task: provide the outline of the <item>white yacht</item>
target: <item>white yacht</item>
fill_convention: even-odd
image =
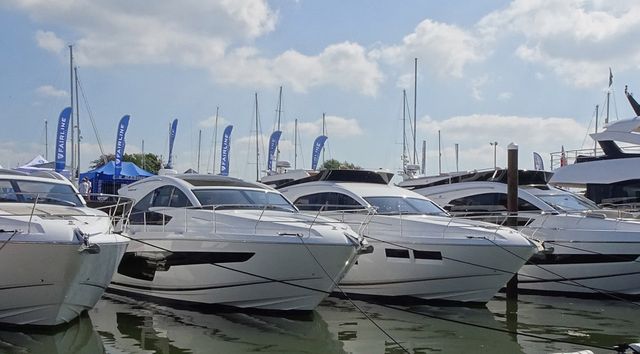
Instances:
[[[373,247],[373,253],[359,257],[358,261],[340,283],[340,290],[350,294],[381,296],[408,296],[423,299],[475,303],[486,303],[513,276],[534,252],[534,246],[517,231],[487,223],[453,219],[442,209],[421,195],[389,184],[392,173],[358,170],[325,170],[316,175],[283,184],[278,189],[300,209],[316,214],[321,211],[325,215],[335,217],[361,230],[362,235]],[[375,213],[362,212],[363,208]]]
[[[127,247],[128,239],[115,233],[112,226],[112,218],[103,212],[87,207],[74,186],[60,175],[49,174],[55,178],[37,177],[3,169],[0,173],[0,270],[0,322],[17,325],[56,325],[71,321],[84,311],[92,308],[105,291]]]
[[[613,218],[609,211],[600,209],[591,201],[581,196],[547,185],[551,172],[520,170],[519,175],[518,202],[518,225],[523,234],[542,243],[544,250],[532,257],[519,273],[519,290],[540,292],[556,292],[577,295],[602,295],[611,294],[640,295],[640,222],[633,219]],[[506,216],[507,184],[507,170],[493,170],[450,176],[443,176],[405,181],[402,185],[429,198],[454,214],[479,217],[499,222],[504,221]]]
[[[586,197],[601,205],[619,208],[637,210],[640,205],[640,116],[630,119],[615,121],[606,126],[602,132],[594,133],[589,135],[599,144],[600,149],[585,149],[565,152],[574,163],[555,169],[549,184],[565,187],[584,189]]]
[[[312,310],[328,295],[354,262],[362,247],[358,235],[346,225],[326,218],[315,218],[302,214],[277,191],[262,184],[247,182],[235,178],[209,175],[186,174],[150,177],[121,188],[119,193],[135,200],[130,219],[129,231],[132,239],[131,244],[120,265],[111,285],[111,289],[167,302],[175,301],[271,310]]]

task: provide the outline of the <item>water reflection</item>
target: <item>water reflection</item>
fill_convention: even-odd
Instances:
[[[331,297],[314,311],[302,316],[287,317],[241,312],[225,312],[207,313],[170,307],[109,295],[90,313],[95,327],[102,338],[107,352],[114,353],[243,353],[247,352],[290,353],[402,353],[402,349],[394,340],[411,353],[537,353],[570,352],[588,349],[598,353],[611,351],[599,347],[612,348],[615,344],[639,342],[640,312],[638,306],[627,302],[578,299],[521,295],[517,305],[500,298],[495,299],[482,308],[386,305],[354,301],[375,323],[371,321],[348,301]],[[377,326],[381,327],[389,336],[385,335]]]
[[[9,329],[5,328],[0,328],[0,353],[46,353],[51,354],[62,353],[66,354],[77,353],[95,354],[105,352],[101,339],[94,330],[92,322],[88,315],[84,314],[70,324],[57,327],[52,329],[40,328],[33,328],[23,329],[13,328]]]
[[[211,352],[230,353],[262,352],[267,353],[344,353],[341,342],[334,338],[328,330],[326,322],[315,312],[306,313],[301,316],[291,316],[287,317],[241,312],[228,312],[206,313],[190,310],[173,308],[112,295],[108,295],[99,302],[95,309],[91,311],[91,316],[108,352],[147,353],[207,353]]]

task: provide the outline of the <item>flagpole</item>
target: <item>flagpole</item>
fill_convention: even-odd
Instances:
[[[70,62],[70,87],[71,115],[71,150],[72,154],[71,159],[71,182],[75,184],[75,172],[74,174],[75,166],[75,144],[73,124],[74,101],[74,82],[73,59],[73,46],[69,44]]]

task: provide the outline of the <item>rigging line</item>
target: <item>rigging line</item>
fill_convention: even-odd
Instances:
[[[85,94],[82,82],[76,71],[76,77],[79,89],[83,99],[84,104],[90,120],[100,151],[102,156],[105,156],[102,141],[98,133],[98,132],[91,108]]]
[[[18,235],[19,230],[13,230],[13,234],[9,237],[8,238],[2,245],[1,247],[0,245],[0,250],[2,250],[11,240],[17,233]],[[6,230],[1,230],[4,232],[10,232],[12,231]]]
[[[640,306],[638,303],[630,301],[605,290],[587,286],[570,279],[564,277],[537,264],[532,264],[535,266],[561,279],[559,280],[551,280],[554,282],[575,286],[588,289],[613,299],[637,306]],[[487,269],[501,272],[513,275],[518,275],[518,273],[484,265],[465,261],[444,256],[442,256],[443,259]],[[362,236],[376,241],[411,250],[416,252],[416,249],[391,242],[382,240],[370,236]],[[485,239],[506,252],[526,262],[528,260],[514,253],[491,240],[485,237],[481,237],[481,239]],[[531,275],[521,275],[534,280],[549,280],[544,278]]]
[[[507,329],[503,329],[459,320],[452,319],[417,311],[408,309],[404,309],[396,306],[378,302],[368,301],[370,303],[383,307],[399,311],[413,314],[430,318],[454,323],[464,325],[495,331],[512,335],[515,335],[543,340],[547,342],[552,342],[563,343],[581,346],[585,346],[614,352],[618,352],[617,350],[611,347],[599,346],[600,345],[580,343],[568,340],[559,339],[555,339],[538,335],[525,333],[518,331],[511,331]]]
[[[591,118],[588,125],[586,133],[585,133],[583,141],[581,145],[581,149],[584,149],[585,143],[590,133],[592,124],[594,122],[594,118],[597,113],[597,112],[595,109],[592,114]]]
[[[537,264],[531,264],[536,267],[563,280],[560,281],[552,281],[560,283],[568,282],[579,287],[588,289],[600,294],[611,298],[617,300],[621,301],[628,304],[640,307],[640,304],[628,300],[616,295],[618,293],[610,292],[605,290],[587,286],[578,282],[574,280],[568,279],[548,269]],[[487,238],[483,238],[500,248],[518,258],[525,259],[517,255],[494,242]]]
[[[614,103],[614,110],[616,118],[617,121],[620,118],[618,117],[617,104],[616,99],[614,94],[610,95],[613,97]]]
[[[331,280],[335,288],[339,290],[342,295],[346,298],[348,302],[362,314],[368,320],[385,335],[406,353],[411,353],[403,346],[392,336],[377,323],[348,296],[339,285],[329,274],[324,267],[315,256],[304,241],[299,233],[298,237],[309,253],[314,260],[323,271],[327,277]]]

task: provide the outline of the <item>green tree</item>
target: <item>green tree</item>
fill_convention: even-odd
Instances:
[[[161,168],[161,161],[158,155],[153,154],[149,153],[144,154],[144,165],[143,162],[143,154],[138,153],[136,154],[129,154],[125,153],[123,157],[123,161],[131,162],[144,169],[152,173],[157,174],[159,169]],[[105,154],[107,155],[102,155],[97,159],[90,162],[90,167],[95,169],[102,166],[108,162],[115,160],[115,154]]]
[[[361,167],[347,161],[341,162],[335,159],[329,159],[331,160],[326,160],[322,165],[320,169],[322,170],[325,169],[361,169]]]

